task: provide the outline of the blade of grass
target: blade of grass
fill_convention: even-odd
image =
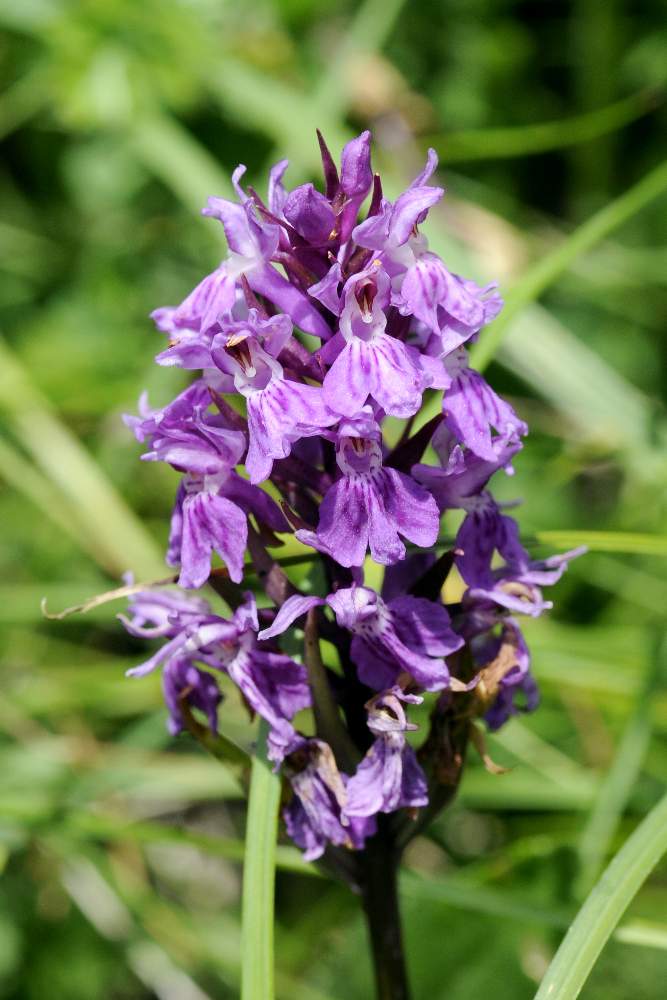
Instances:
[[[274,1000],[274,967],[273,954],[275,865],[278,813],[280,798],[280,778],[272,772],[267,753],[268,725],[261,719],[257,748],[252,762],[243,881],[242,924],[242,977],[241,1000]]]
[[[469,884],[462,879],[450,878],[446,880],[432,877],[426,878],[414,871],[403,870],[401,874],[401,894],[407,898],[435,901],[468,912],[477,913],[549,928],[566,930],[572,920],[570,915],[565,909],[542,906],[506,891]],[[633,945],[667,950],[667,925],[640,920],[632,920],[617,928],[612,936],[614,940]]]
[[[660,680],[664,665],[665,645],[664,640],[657,643],[655,648],[649,656],[643,683],[637,696],[634,707],[612,764],[602,784],[578,846],[579,874],[575,886],[575,895],[583,899],[592,887],[599,874],[606,853],[625,809],[630,794],[639,774],[651,735],[652,695]]]
[[[605,944],[611,935],[623,913],[645,880],[667,850],[667,793],[643,820],[612,861],[585,902],[563,940],[535,996],[535,1000],[574,1000],[579,994]]]
[[[667,556],[667,536],[625,532],[576,530],[566,530],[548,530],[536,532],[534,537],[539,543],[558,548],[573,548],[584,544],[589,550],[599,552],[637,554],[663,556]]]
[[[228,177],[211,154],[174,118],[156,112],[151,115],[142,117],[134,126],[130,139],[130,145],[141,162],[175,194],[186,208],[199,216],[210,194],[235,200],[235,195]],[[201,217],[214,243],[221,247],[225,244],[222,227],[211,226],[211,220]]]
[[[351,89],[346,84],[346,76],[352,67],[353,61],[361,56],[368,56],[381,49],[389,36],[406,0],[366,0],[358,8],[341,44],[322,75],[315,92],[314,101],[316,105],[325,109],[328,116],[343,116],[346,111]]]
[[[49,480],[66,499],[71,511],[71,517],[87,539],[94,539],[100,565],[115,576],[131,568],[140,576],[156,576],[164,572],[164,563],[159,548],[90,455],[60,419],[47,400],[33,384],[18,358],[4,342],[0,339],[0,408],[6,412],[10,427]]]
[[[651,171],[634,186],[592,216],[552,251],[544,256],[531,267],[508,296],[502,313],[493,323],[485,335],[471,350],[471,364],[480,371],[484,370],[495,355],[514,319],[526,305],[537,300],[542,294],[570,265],[576,259],[658,197],[667,191],[667,160]]]
[[[69,811],[65,826],[67,832],[79,836],[120,841],[125,840],[141,844],[164,843],[182,844],[195,847],[208,854],[238,861],[244,860],[244,842],[235,838],[209,835],[192,830],[149,821],[135,822],[97,813]],[[324,876],[315,866],[304,861],[300,852],[295,847],[279,846],[276,850],[276,867],[288,871],[319,877]]]
[[[643,90],[604,107],[584,114],[564,119],[515,127],[483,129],[439,134],[424,137],[424,141],[435,146],[442,161],[448,163],[524,156],[580,144],[615,131],[652,111],[662,103],[663,97],[653,90]]]

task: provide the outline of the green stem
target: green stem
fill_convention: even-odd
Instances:
[[[535,996],[535,1000],[575,1000],[583,986],[601,951],[627,907],[651,871],[667,849],[667,793],[642,822],[612,861],[587,899],[561,944]]]
[[[241,1000],[274,1000],[274,974],[273,951],[275,867],[278,812],[280,800],[280,779],[272,772],[267,756],[268,723],[260,719],[257,748],[252,760],[243,879],[242,920],[242,975]]]
[[[387,817],[379,816],[379,833],[369,841],[362,855],[363,884],[362,889],[364,909],[372,951],[377,1000],[409,1000],[410,995],[403,946],[398,894],[398,867],[400,854],[392,843],[387,825],[384,821]]]

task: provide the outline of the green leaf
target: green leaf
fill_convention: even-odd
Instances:
[[[535,538],[539,543],[560,548],[572,548],[584,545],[591,551],[667,556],[667,536],[625,532],[576,530],[546,530],[535,532]]]
[[[493,323],[485,335],[471,350],[471,365],[483,372],[495,355],[514,319],[526,305],[537,300],[542,294],[570,265],[577,257],[586,252],[656,198],[667,191],[667,161],[659,165],[634,186],[592,216],[552,251],[546,254],[532,266],[513,289],[507,299],[502,313]]]
[[[653,90],[644,90],[599,109],[560,120],[513,127],[482,129],[440,134],[427,137],[427,141],[437,149],[439,157],[446,163],[462,161],[483,160],[524,156],[577,145],[610,133],[654,110],[663,102]]]
[[[256,751],[252,762],[243,881],[242,926],[242,977],[241,1000],[274,1000],[274,965],[273,954],[275,865],[278,813],[281,786],[279,777],[273,773],[267,754],[268,723],[261,719]]]
[[[42,472],[65,499],[82,537],[82,547],[95,550],[99,564],[115,576],[131,568],[140,576],[154,577],[164,573],[163,559],[156,544],[92,457],[60,419],[49,403],[33,383],[20,361],[6,344],[0,339],[0,410],[5,411],[11,429]],[[32,478],[23,490],[29,496],[33,490]],[[54,517],[62,518],[62,504],[59,503]]]
[[[614,930],[620,918],[649,874],[667,850],[667,793],[641,823],[612,861],[585,902],[561,944],[535,996],[535,1000],[576,1000],[602,949]]]
[[[612,764],[601,786],[578,847],[580,871],[576,886],[577,894],[583,897],[592,887],[599,873],[605,854],[625,809],[630,795],[640,773],[642,762],[649,746],[651,731],[653,694],[661,678],[664,663],[665,647],[664,641],[649,655],[643,682],[636,698],[634,707]]]

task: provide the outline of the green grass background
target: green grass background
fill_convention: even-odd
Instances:
[[[409,961],[417,1000],[523,1000],[532,997],[569,920],[606,861],[656,801],[667,774],[665,664],[666,575],[665,324],[667,319],[666,6],[664,2],[365,1],[279,0],[242,4],[225,0],[1,0],[0,415],[0,654],[0,996],[15,1000],[223,1000],[239,995],[240,881],[244,812],[236,777],[186,738],[167,738],[158,680],[126,681],[122,672],[146,653],[114,620],[115,604],[55,624],[41,619],[40,598],[56,610],[113,586],[129,567],[143,580],[159,577],[176,474],[138,461],[138,448],[120,422],[145,386],[160,405],[184,384],[180,373],[152,364],[161,341],[146,316],[154,306],[177,302],[225,252],[220,228],[197,215],[208,194],[227,194],[231,170],[241,159],[261,191],[270,162],[289,155],[293,184],[317,170],[316,124],[335,148],[363,127],[374,129],[376,164],[394,193],[419,169],[429,143],[438,149],[447,198],[429,220],[428,237],[450,266],[485,281],[498,277],[513,307],[488,375],[532,426],[514,478],[499,485],[503,499],[522,498],[521,526],[547,550],[588,539],[592,549],[556,588],[554,613],[527,627],[544,704],[488,741],[494,759],[513,770],[498,778],[471,760],[459,801],[407,854],[403,891]],[[276,940],[277,996],[292,1000],[364,1000],[371,984],[358,901],[337,885],[304,871],[287,847],[279,855]],[[660,1000],[667,980],[667,882],[663,867],[644,886],[583,990],[585,1000]],[[232,691],[220,713],[227,732],[244,741],[252,735]]]

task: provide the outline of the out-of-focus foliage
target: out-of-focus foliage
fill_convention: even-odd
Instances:
[[[120,418],[144,388],[161,404],[182,384],[180,374],[151,364],[160,342],[145,316],[156,304],[177,303],[224,251],[216,224],[197,218],[208,193],[225,194],[231,169],[242,159],[259,184],[272,157],[292,156],[292,178],[309,177],[315,165],[314,126],[320,124],[333,146],[362,126],[375,129],[377,160],[392,187],[415,173],[428,143],[439,151],[448,196],[430,228],[447,261],[510,290],[587,219],[659,166],[665,155],[665,3],[443,2],[280,0],[243,4],[213,0],[4,0],[0,5],[1,254],[0,455],[2,676],[0,719],[0,995],[16,1000],[236,997],[239,978],[239,874],[244,812],[237,778],[186,738],[168,740],[157,680],[126,681],[122,671],[144,655],[113,621],[114,605],[56,624],[40,619],[41,596],[55,609],[112,586],[127,567],[148,580],[165,574],[161,558],[175,477],[157,465],[143,466]],[[665,609],[664,539],[667,529],[664,413],[667,300],[667,215],[664,198],[645,205],[588,252],[573,256],[540,298],[517,313],[491,374],[533,428],[503,497],[522,497],[525,531],[595,532],[599,550],[574,564],[556,593],[557,611],[528,630],[544,704],[534,717],[513,722],[489,743],[493,757],[513,770],[498,778],[472,759],[459,802],[407,854],[403,892],[408,950],[417,999],[475,1000],[492,989],[497,1000],[531,998],[570,917],[608,858],[657,798],[666,774]],[[369,995],[370,977],[358,901],[339,886],[305,871],[291,848],[279,849],[276,989],[291,1000],[361,1000]],[[667,882],[656,870],[605,951],[582,995],[588,1000],[659,1000],[667,977]],[[225,731],[243,741],[252,737],[242,710],[231,691],[221,713]],[[638,554],[619,532],[655,535]]]

